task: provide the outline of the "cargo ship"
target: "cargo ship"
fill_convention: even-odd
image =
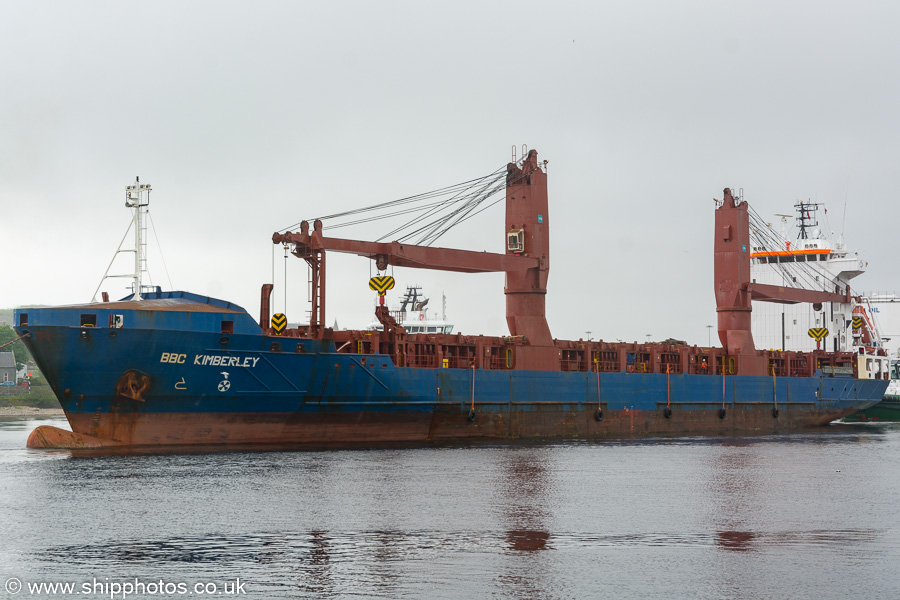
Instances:
[[[546,166],[532,149],[499,170],[498,193],[505,193],[504,252],[482,252],[395,241],[367,241],[326,236],[323,220],[299,222],[299,230],[274,233],[272,240],[309,265],[309,324],[288,328],[283,313],[270,314],[273,283],[261,286],[259,321],[231,302],[180,291],[144,290],[136,257],[135,294],[125,299],[67,306],[19,308],[14,325],[61,402],[72,431],[41,425],[26,442],[30,448],[265,447],[340,447],[568,439],[592,440],[616,437],[774,433],[820,426],[880,401],[887,385],[886,358],[876,349],[862,347],[848,351],[787,352],[755,349],[751,329],[751,299],[790,303],[847,300],[850,289],[805,290],[753,283],[750,278],[750,233],[747,203],[727,189],[716,203],[714,233],[714,283],[721,348],[657,343],[618,343],[553,338],[545,313],[549,268],[549,215]],[[388,269],[395,266],[470,273],[505,272],[507,336],[428,332],[414,334],[385,307],[384,296],[395,282]],[[368,283],[379,299],[374,313],[381,329],[341,330],[325,327],[326,256],[328,252],[352,253],[371,260],[377,272]],[[142,184],[126,191],[139,214]]]

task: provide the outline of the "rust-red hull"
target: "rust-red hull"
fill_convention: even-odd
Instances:
[[[27,441],[30,448],[154,447],[165,446],[274,446],[297,447],[351,446],[408,443],[461,442],[541,439],[598,439],[653,435],[681,435],[775,433],[820,426],[843,416],[845,412],[814,410],[807,406],[782,406],[775,417],[772,404],[750,404],[730,407],[722,418],[718,409],[674,407],[668,419],[663,406],[657,411],[639,410],[603,411],[602,420],[597,420],[596,409],[573,411],[551,406],[528,412],[478,410],[473,421],[457,406],[436,412],[348,413],[230,413],[68,414],[74,433],[45,426],[38,428]]]

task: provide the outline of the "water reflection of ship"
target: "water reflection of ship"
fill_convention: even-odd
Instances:
[[[756,490],[760,490],[760,482],[758,478],[759,457],[746,442],[738,439],[727,439],[722,442],[723,453],[714,463],[709,483],[711,496],[716,499],[717,512],[720,516],[717,520],[714,541],[716,548],[729,551],[743,552],[753,550],[757,534],[746,529],[745,515],[752,511],[752,505]]]
[[[529,552],[548,549],[547,543],[550,538],[550,532],[533,530],[512,530],[507,532],[507,539],[510,549],[517,551]]]
[[[335,582],[333,577],[330,553],[332,552],[331,541],[326,532],[315,530],[309,532],[308,555],[305,559],[312,568],[313,577],[304,578],[303,583],[300,587],[305,591],[321,596],[329,596],[335,592]]]
[[[716,534],[716,545],[720,548],[727,550],[744,552],[752,549],[752,543],[755,538],[755,533],[747,531],[718,531]]]
[[[533,452],[524,451],[513,453],[505,469],[508,478],[504,485],[506,505],[506,517],[509,527],[506,534],[509,549],[518,552],[530,552],[548,549],[551,535],[546,529],[546,507],[549,503],[545,493],[548,487],[546,469]]]
[[[554,587],[554,571],[549,562],[551,556],[541,551],[553,548],[551,536],[547,524],[550,518],[550,508],[555,504],[549,496],[553,488],[550,478],[552,471],[545,464],[548,455],[540,449],[523,449],[508,450],[501,464],[502,479],[498,488],[501,493],[501,517],[505,523],[505,543],[507,559],[500,571],[498,578],[504,597],[523,598],[545,598],[554,596],[550,592]]]

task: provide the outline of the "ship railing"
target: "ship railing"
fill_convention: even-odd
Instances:
[[[405,362],[406,366],[416,368],[426,368],[439,366],[439,358],[436,351],[435,344],[431,343],[408,343],[404,345],[405,347]]]
[[[587,371],[586,365],[583,360],[579,359],[560,359],[560,370],[566,372],[572,372]]]
[[[513,346],[506,345],[499,347],[493,346],[485,348],[486,360],[486,368],[494,370],[510,370],[515,368],[515,349]]]
[[[783,356],[769,356],[767,372],[770,376],[781,377],[787,376],[788,372],[785,364],[785,360]]]
[[[682,369],[680,361],[664,361],[659,366],[659,373],[663,374],[668,373],[671,375],[680,374],[682,373]]]
[[[808,361],[804,358],[769,358],[768,374],[778,377],[808,377],[811,373]]]
[[[404,367],[405,366],[412,368],[437,368],[443,366],[442,360],[440,364],[439,363],[438,357],[434,356],[412,355],[406,355]],[[448,360],[448,367],[450,366]]]
[[[714,357],[714,368],[712,371],[713,374],[722,376],[735,375],[738,371],[738,361],[736,356],[719,355]]]
[[[604,360],[606,361],[595,360],[592,364],[591,372],[619,372],[619,367],[618,360]]]
[[[602,348],[598,350],[592,350],[590,354],[591,358],[591,371],[596,372],[617,372],[621,370],[619,358],[619,353],[616,349]]]
[[[806,358],[791,358],[788,363],[789,375],[795,377],[808,377],[811,375],[810,368],[810,363]]]
[[[625,370],[629,373],[650,373],[654,372],[654,365],[652,361],[652,356],[650,352],[645,350],[638,350],[636,351],[628,351],[625,356],[626,366]]]
[[[631,373],[640,373],[644,374],[653,372],[653,364],[649,361],[639,361],[635,360],[626,364],[626,372]]]
[[[474,363],[474,348],[471,349],[471,354],[468,352],[460,352],[460,350],[465,350],[469,347],[458,347],[454,349],[457,351],[455,355],[444,354],[442,360],[441,367],[446,368],[456,368],[471,369]]]
[[[572,349],[562,349],[560,355],[560,371],[573,372],[588,371],[588,361],[585,360],[586,353],[583,348],[576,348]]]

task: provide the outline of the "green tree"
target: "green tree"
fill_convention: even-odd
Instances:
[[[0,352],[12,351],[14,353],[17,369],[22,369],[30,356],[23,342],[21,340],[4,348],[0,349]],[[0,346],[19,337],[11,326],[7,325],[0,325]]]

